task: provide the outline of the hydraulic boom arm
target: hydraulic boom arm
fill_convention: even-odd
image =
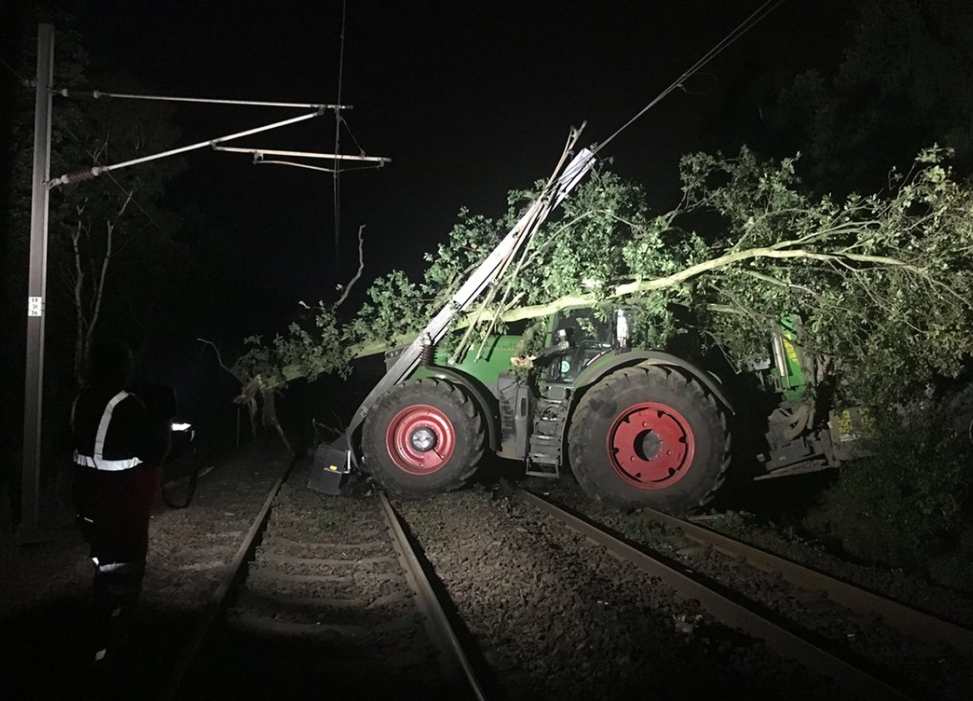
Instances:
[[[488,256],[483,261],[398,358],[392,366],[369,393],[356,411],[342,439],[327,449],[330,455],[323,470],[342,474],[348,472],[356,459],[353,439],[356,432],[380,397],[405,379],[418,366],[423,346],[438,343],[446,334],[454,317],[466,311],[475,300],[508,269],[511,258],[529,242],[549,215],[574,189],[595,163],[594,152],[583,147],[567,165],[563,165],[580,131],[575,131],[553,177],[539,194],[521,218]],[[339,461],[337,451],[344,451],[344,458]]]

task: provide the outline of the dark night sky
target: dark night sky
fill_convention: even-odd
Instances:
[[[386,169],[346,174],[342,180],[342,227],[345,254],[350,254],[358,224],[366,224],[367,278],[400,266],[413,273],[421,269],[421,253],[444,239],[460,207],[495,215],[505,207],[505,193],[548,174],[570,127],[587,119],[586,142],[602,140],[762,3],[758,0],[725,3],[697,0],[603,3],[579,0],[526,3],[419,2],[399,3],[349,0],[343,101],[355,106],[346,119],[367,153],[394,159]],[[336,94],[341,2],[269,2],[247,11],[241,3],[99,0],[74,11],[91,51],[167,93],[257,99],[332,102]],[[189,155],[190,170],[173,189],[170,207],[192,204],[218,221],[238,241],[255,285],[287,301],[334,299],[331,176],[290,168],[250,165],[248,156],[204,152]],[[849,3],[790,0],[706,68],[694,87],[710,90],[701,96],[676,92],[606,149],[618,171],[642,181],[661,207],[670,203],[677,186],[677,157],[702,146],[705,129],[719,116],[729,90],[754,72],[779,67],[796,70],[835,63],[847,33]],[[186,143],[281,118],[276,110],[195,106],[179,108]],[[327,117],[274,134],[250,137],[246,145],[331,151],[335,121]],[[351,276],[354,261],[345,255],[343,276]],[[343,136],[343,152],[355,152],[351,140]]]

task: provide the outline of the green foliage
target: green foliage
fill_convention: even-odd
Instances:
[[[347,331],[351,338],[373,339],[392,343],[397,335],[414,331],[425,325],[425,321],[421,315],[427,306],[419,287],[410,281],[402,271],[396,270],[375,281],[367,292],[370,301],[363,305]]]
[[[864,559],[896,566],[912,566],[927,562],[948,546],[962,527],[973,484],[969,444],[964,432],[956,430],[954,418],[937,405],[912,406],[903,414],[891,412],[877,419],[875,437],[866,445],[871,455],[842,470],[837,483],[825,495],[819,508],[807,517],[807,527],[838,540],[848,553]]]
[[[243,340],[247,350],[234,364],[232,371],[242,384],[259,377],[262,389],[279,392],[291,381],[302,378],[311,381],[323,374],[337,374],[344,377],[350,372],[351,353],[345,340],[347,332],[342,330],[334,315],[334,307],[319,303],[308,325],[314,329],[314,334],[299,323],[290,324],[285,335],[277,335],[270,344],[265,344],[260,336],[252,336]]]
[[[701,154],[686,157],[682,164],[684,200],[678,208],[659,217],[649,214],[641,189],[604,170],[593,174],[534,237],[521,264],[498,283],[506,290],[490,313],[507,320],[540,317],[562,308],[583,305],[606,309],[620,299],[641,311],[632,338],[638,346],[662,347],[682,330],[675,315],[693,322],[709,340],[737,360],[766,353],[768,334],[782,315],[798,313],[803,320],[802,343],[839,371],[842,391],[858,400],[883,405],[914,393],[937,375],[954,375],[973,350],[973,192],[953,179],[942,149],[924,150],[908,174],[893,173],[891,192],[838,199],[810,194],[795,173],[796,159],[765,163],[745,148],[735,157]],[[340,349],[379,341],[394,344],[417,332],[448,299],[519,213],[530,193],[513,192],[507,214],[497,221],[462,212],[460,221],[434,255],[423,279],[414,283],[398,270],[374,282],[367,302],[350,324],[338,328],[331,309],[322,305],[315,325],[327,335],[325,344],[296,326],[273,346],[285,348],[293,377],[304,357],[308,376],[339,369],[351,356]]]
[[[736,358],[758,351],[768,328],[783,313],[798,312],[804,319],[803,343],[813,351],[835,358],[848,393],[861,400],[885,404],[913,394],[937,375],[955,376],[973,349],[970,308],[973,297],[973,266],[969,247],[973,242],[973,193],[953,179],[950,169],[942,164],[943,150],[933,149],[921,153],[909,175],[893,174],[894,191],[886,195],[850,196],[842,201],[806,194],[794,173],[794,162],[788,159],[777,165],[761,163],[745,149],[736,160],[703,155],[686,158],[688,207],[714,209],[724,218],[726,234],[710,248],[728,255],[767,248],[766,253],[702,279],[697,290],[714,302],[737,310],[738,314],[710,314],[706,330]]]

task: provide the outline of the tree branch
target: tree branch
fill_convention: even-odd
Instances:
[[[770,247],[755,248],[731,253],[691,266],[671,275],[645,281],[639,281],[618,285],[608,298],[620,298],[643,292],[656,291],[674,287],[698,276],[750,260],[766,258],[773,259],[801,259],[825,262],[848,260],[899,269],[920,274],[923,270],[904,261],[883,256],[874,256],[858,254],[842,255],[809,251],[802,249],[780,250],[796,244],[796,241],[785,241]],[[568,295],[550,303],[517,309],[502,315],[502,320],[509,322],[543,316],[569,308],[594,305],[600,301],[591,295]]]
[[[85,321],[83,309],[83,282],[85,277],[79,249],[79,241],[81,234],[82,223],[79,219],[76,229],[71,232],[71,239],[75,269],[74,300],[76,316],[76,330],[74,364],[74,372],[77,385],[81,387],[84,382],[83,372],[84,358]]]
[[[110,221],[106,223],[107,232],[105,253],[102,260],[100,276],[96,276],[95,283],[96,294],[95,294],[91,317],[88,323],[88,341],[92,337],[100,315],[101,308],[109,264],[113,254],[112,248],[113,242],[114,224]]]
[[[342,304],[347,298],[350,293],[353,286],[360,278],[364,268],[363,249],[363,231],[365,226],[364,224],[359,227],[358,233],[359,251],[359,266],[356,273],[344,288],[343,293],[334,306],[336,308]]]
[[[821,297],[818,293],[808,287],[790,282],[782,281],[754,270],[746,270],[746,274],[754,278],[773,285],[789,289],[793,289],[802,291],[816,298]]]
[[[212,348],[216,356],[219,366],[225,371],[239,381],[242,381],[233,370],[225,365],[222,359],[220,351],[216,345],[211,341],[197,337],[197,341]]]

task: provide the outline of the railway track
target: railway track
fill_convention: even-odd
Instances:
[[[836,603],[863,614],[880,616],[885,622],[908,636],[932,645],[946,644],[956,653],[968,658],[973,664],[973,631],[935,616],[767,551],[737,540],[695,523],[652,510],[643,510],[644,515],[662,525],[681,530],[686,537],[727,556],[745,561],[755,568],[775,572],[792,584],[806,591],[815,592]]]
[[[323,496],[304,489],[304,470],[289,470],[275,483],[179,660],[160,699],[223,699],[272,698],[284,695],[291,699],[320,698],[323,693],[344,699],[399,698],[403,691],[430,699],[483,699],[488,698],[428,577],[427,572],[394,508],[382,494],[359,495],[355,498]]]
[[[844,609],[867,618],[878,618],[914,643],[921,653],[938,657],[942,676],[947,675],[947,657],[961,679],[949,688],[934,690],[933,695],[945,698],[964,698],[970,663],[973,659],[973,631],[949,622],[685,520],[647,509],[638,514],[689,540],[678,551],[683,562],[622,537],[610,528],[533,492],[512,487],[514,497],[544,512],[601,546],[617,558],[630,563],[654,577],[658,577],[684,595],[700,601],[708,612],[726,624],[764,641],[778,653],[801,663],[810,671],[825,675],[862,698],[929,698],[929,689],[900,669],[891,667],[897,656],[890,652],[886,659],[871,659],[842,640],[831,639],[784,617],[763,603],[734,592],[732,581],[720,582],[701,573],[694,565],[693,556],[724,558],[729,572],[744,566],[765,574],[768,589],[777,587],[780,578],[799,590],[801,599],[815,607],[837,607],[836,616]]]
[[[531,698],[608,698],[648,684],[678,698],[686,683],[693,694],[720,688],[729,673],[727,693],[752,684],[754,669],[773,668],[767,688],[801,687],[800,678],[820,679],[793,698],[966,698],[929,688],[894,667],[895,655],[876,660],[748,596],[753,592],[708,576],[687,557],[724,558],[726,571],[752,570],[749,581],[764,577],[758,588],[777,589],[784,578],[817,607],[840,607],[885,621],[931,648],[949,643],[969,667],[971,632],[699,526],[656,513],[641,513],[680,535],[680,561],[618,536],[611,529],[529,492],[511,488],[511,507],[476,491],[400,505],[456,604],[456,613],[445,612],[429,575],[431,570],[392,504],[380,494],[328,497],[305,490],[301,472],[274,484],[160,699],[319,698],[323,692],[346,699],[424,697],[435,699],[488,698],[477,675],[490,665],[490,697]],[[471,665],[452,623],[461,617],[486,657]],[[453,540],[452,562],[439,553],[441,540]],[[837,684],[834,695],[826,691],[825,677]],[[689,669],[694,678],[685,683],[681,667]],[[471,600],[481,611],[468,617]],[[680,681],[667,688],[666,673]],[[604,551],[600,564],[592,549]]]

